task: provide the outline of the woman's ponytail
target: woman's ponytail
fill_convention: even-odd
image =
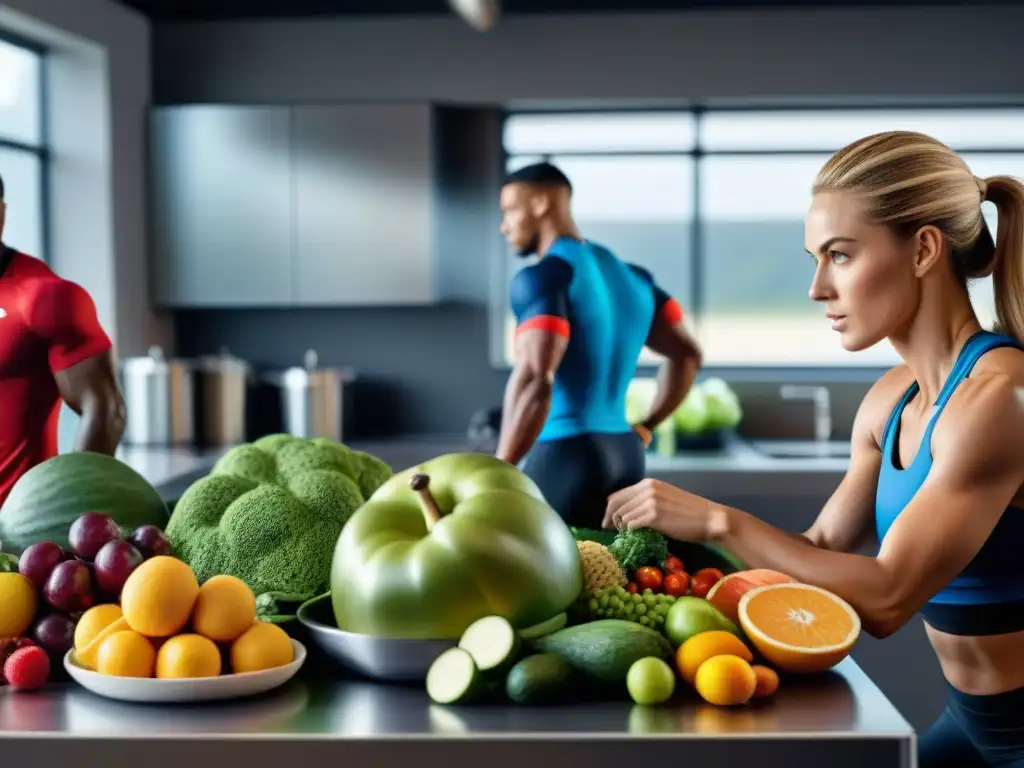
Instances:
[[[997,324],[1002,332],[1024,343],[1024,184],[1015,178],[1004,176],[994,176],[983,180],[979,186],[982,190],[984,200],[992,202],[995,206],[998,214],[994,261],[993,282]]]

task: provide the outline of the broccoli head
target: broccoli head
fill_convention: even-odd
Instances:
[[[663,534],[656,530],[645,528],[620,530],[608,548],[625,572],[631,573],[640,567],[647,565],[661,566],[668,555],[668,540]]]
[[[218,574],[231,574],[245,581],[257,596],[272,592],[307,599],[327,591],[334,547],[345,523],[373,492],[391,476],[392,470],[379,459],[324,438],[306,439],[285,435],[272,435],[233,448],[218,461],[208,475],[192,484],[177,503],[165,530],[177,555],[190,565],[201,583]]]

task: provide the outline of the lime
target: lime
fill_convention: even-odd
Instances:
[[[654,657],[646,657],[638,660],[632,664],[627,674],[626,684],[630,695],[635,703],[643,705],[661,704],[671,698],[675,689],[675,674],[670,666],[660,658]]]

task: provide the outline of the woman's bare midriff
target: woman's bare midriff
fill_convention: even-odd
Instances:
[[[991,695],[1024,687],[1024,655],[1020,652],[1024,644],[1024,631],[1000,635],[973,637],[947,634],[934,629],[925,623],[925,627],[932,645],[937,655],[945,678],[953,687],[967,694],[980,695]]]

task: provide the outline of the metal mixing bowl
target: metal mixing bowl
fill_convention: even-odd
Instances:
[[[337,628],[329,592],[305,603],[297,610],[297,618],[308,630],[311,642],[333,660],[372,679],[391,682],[404,682],[423,681],[431,664],[441,653],[457,644],[457,640],[422,640],[380,637],[343,631]]]

